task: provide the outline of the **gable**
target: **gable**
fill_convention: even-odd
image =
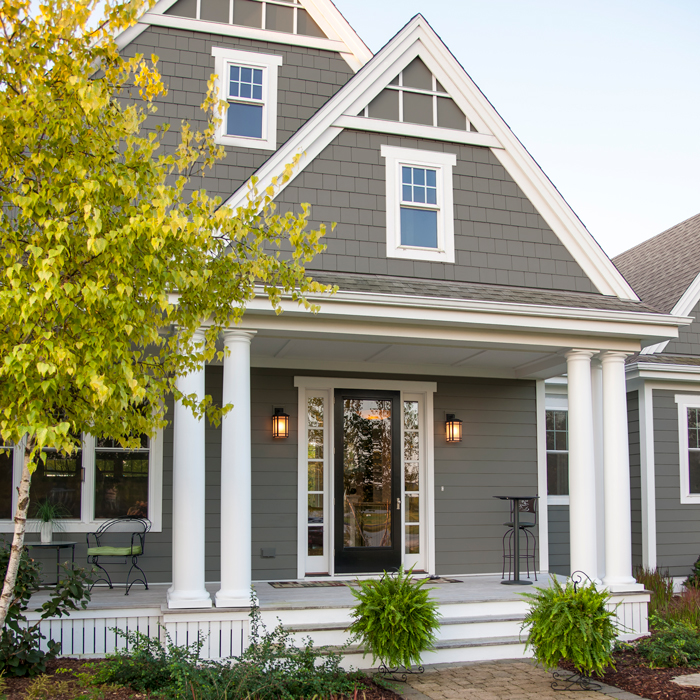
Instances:
[[[386,228],[385,165],[380,148],[386,144],[399,147],[416,146],[416,140],[346,129],[310,163],[276,199],[281,212],[301,210],[299,202],[311,203],[312,226],[333,221],[338,223],[334,231],[328,230],[325,239],[327,250],[305,266],[310,270],[376,274],[431,280],[446,280],[595,293],[595,287],[532,204],[488,148],[424,140],[418,145],[423,149],[457,154],[454,175],[455,264],[388,258],[386,247]]]
[[[299,0],[288,0],[284,3],[264,0],[236,0],[235,4],[228,0],[177,0],[164,14],[188,18],[241,26],[245,26],[297,35],[328,38]]]
[[[536,163],[420,14],[398,34],[311,120],[256,172],[262,187],[266,187],[296,155],[302,154],[299,176],[344,131],[364,132],[368,140],[379,134],[413,139],[408,148],[424,148],[427,141],[485,148],[517,187],[534,211],[546,224],[548,235],[554,236],[558,250],[566,250],[566,263],[574,265],[587,281],[579,283],[601,293],[636,300],[636,295]],[[240,188],[225,202],[232,207],[241,206],[247,195],[246,188]],[[454,121],[445,127],[435,105],[440,100],[449,100],[448,107],[442,110],[444,124],[448,118]],[[498,223],[467,219],[473,223]],[[566,286],[553,288],[573,289],[567,281]],[[313,214],[324,221],[334,220]],[[354,216],[349,210],[344,216]],[[409,109],[403,114],[407,101]]]
[[[691,311],[684,315],[692,316],[695,319],[689,326],[679,326],[679,338],[668,341],[663,349],[663,353],[668,354],[691,355],[700,355],[700,302],[698,302]]]

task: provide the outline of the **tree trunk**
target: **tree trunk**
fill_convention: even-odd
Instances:
[[[18,491],[18,504],[14,519],[14,534],[8,566],[0,599],[0,630],[3,629],[10,605],[14,597],[14,591],[21,554],[24,544],[31,478],[30,465],[35,442],[34,437],[29,437],[25,444],[23,465],[20,485]]]

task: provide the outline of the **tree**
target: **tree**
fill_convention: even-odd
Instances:
[[[275,213],[274,193],[292,176],[293,162],[267,190],[259,194],[252,180],[248,205],[232,211],[202,191],[186,192],[191,176],[205,173],[224,153],[214,142],[215,125],[224,107],[215,97],[213,78],[202,107],[209,115],[209,127],[200,134],[183,123],[177,148],[166,154],[162,142],[166,129],[146,130],[145,120],[157,110],[153,102],[166,91],[157,70],[157,57],[121,58],[113,38],[137,20],[145,0],[53,0],[31,15],[30,0],[4,0],[0,13],[3,35],[0,45],[0,250],[4,264],[0,282],[0,436],[25,448],[11,556],[0,601],[0,628],[4,624],[24,540],[31,476],[46,447],[73,452],[83,432],[115,439],[124,447],[137,447],[140,434],[151,434],[165,424],[163,398],[169,393],[199,415],[218,421],[226,409],[178,392],[174,378],[215,357],[215,340],[223,328],[239,322],[247,304],[261,289],[279,314],[283,294],[312,310],[306,294],[328,290],[305,276],[303,264],[324,248],[320,241],[326,229],[307,230],[308,206],[299,215]],[[205,323],[206,342],[194,342],[193,333]],[[102,21],[90,27],[100,6]]]

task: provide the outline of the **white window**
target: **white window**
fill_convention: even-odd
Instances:
[[[449,153],[424,151],[383,145],[380,153],[386,160],[387,257],[454,263],[454,226],[452,169],[456,164],[456,155]]]
[[[49,501],[61,507],[64,514],[64,531],[69,532],[91,532],[106,519],[129,515],[148,518],[152,523],[152,531],[162,532],[162,430],[152,440],[143,435],[140,448],[126,451],[113,441],[84,436],[81,448],[71,455],[63,455],[53,450],[46,450],[46,459],[38,464],[32,478],[28,531],[37,530],[37,524],[32,521],[33,511],[40,502]],[[21,478],[23,454],[22,444],[16,448],[0,443],[0,532],[13,532],[12,517],[17,506],[17,486]]]
[[[256,148],[270,150],[276,149],[278,67],[282,64],[282,56],[264,54],[214,47],[212,53],[216,60],[215,70],[218,77],[219,97],[229,104],[217,131],[217,142],[223,145]]]
[[[675,400],[678,406],[679,446],[680,486],[680,502],[686,504],[700,504],[700,396],[694,395],[676,395]]]
[[[546,460],[547,504],[552,505],[569,505],[569,480],[568,421],[568,397],[564,394],[555,395],[547,394],[545,401]]]

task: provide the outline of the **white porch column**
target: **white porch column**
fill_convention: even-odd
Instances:
[[[168,608],[207,608],[212,606],[211,598],[205,587],[205,422],[195,418],[191,410],[177,401],[174,408],[173,429],[173,500],[172,551],[173,583],[167,594]],[[199,400],[205,396],[205,371],[203,366],[192,372],[177,378],[177,388],[185,395],[195,394]],[[193,343],[204,342],[204,331],[197,331],[193,338]]]
[[[605,532],[606,562],[605,585],[612,591],[626,591],[643,588],[632,576],[630,480],[625,371],[625,353],[609,351],[602,353],[604,417]]]
[[[597,580],[596,513],[595,463],[595,451],[592,396],[591,361],[594,351],[574,349],[566,353],[567,365],[569,401],[569,498],[570,538],[570,562],[571,572],[579,570],[585,572],[592,580]]]
[[[605,573],[605,542],[604,457],[604,445],[603,389],[602,366],[600,359],[593,358],[591,363],[592,397],[595,452],[596,526],[597,569],[595,578],[602,579]]]
[[[216,595],[216,607],[244,607],[250,606],[252,541],[251,442],[250,346],[254,331],[228,330],[224,334],[224,345],[231,352],[224,358],[223,405],[232,404],[233,408],[222,420],[221,487],[221,588]]]

